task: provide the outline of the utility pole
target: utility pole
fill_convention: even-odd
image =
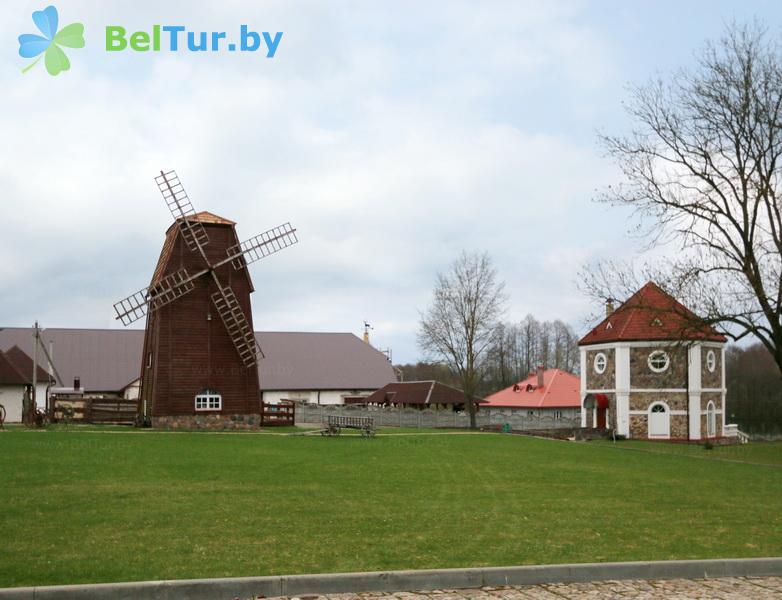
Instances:
[[[36,320],[34,327],[34,339],[33,362],[32,387],[33,386],[31,397],[32,399],[32,405],[30,409],[32,415],[37,407],[36,397],[37,387],[38,352],[39,338],[39,326]]]

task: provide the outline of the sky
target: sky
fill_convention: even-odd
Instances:
[[[45,2],[7,2],[0,28],[0,134],[0,326],[117,327],[112,304],[148,284],[171,218],[152,178],[161,170],[176,169],[195,207],[235,220],[241,240],[288,221],[299,230],[300,243],[252,266],[254,327],[261,331],[362,331],[365,320],[372,324],[372,344],[392,351],[395,363],[421,358],[416,342],[419,316],[429,303],[435,278],[462,250],[488,252],[507,287],[509,322],[533,313],[538,319],[562,319],[584,334],[596,307],[578,288],[578,271],[586,264],[605,258],[638,259],[642,244],[630,234],[633,222],[625,211],[594,203],[597,191],[622,179],[597,142],[598,133],[623,134],[631,125],[621,108],[629,87],[689,66],[706,40],[718,38],[728,22],[757,19],[779,36],[782,5],[773,1],[351,2],[247,1],[197,2],[94,1],[58,0],[59,24],[84,23],[86,47],[66,50],[72,68],[53,78],[41,62],[22,75],[31,60],[19,57],[19,34],[38,33],[31,17]],[[182,25],[193,31],[224,31],[236,38],[240,27],[283,34],[273,59],[262,52],[106,52],[105,26],[151,32],[154,25]]]

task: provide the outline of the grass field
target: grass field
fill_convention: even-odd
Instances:
[[[37,432],[13,429],[0,434],[0,586],[366,570],[622,560],[761,556],[782,555],[782,444],[751,445],[733,449],[729,460],[722,460],[718,450],[691,448],[668,453],[661,445],[569,443],[506,435],[382,435],[372,439],[287,435],[237,435],[93,430]]]

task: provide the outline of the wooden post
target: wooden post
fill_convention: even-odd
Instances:
[[[32,383],[33,387],[31,396],[32,398],[33,407],[37,407],[36,397],[37,389],[37,378],[38,356],[38,323],[36,320],[34,327],[34,340],[33,363]]]

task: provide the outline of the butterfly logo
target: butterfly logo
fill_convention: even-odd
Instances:
[[[26,73],[43,58],[46,69],[50,75],[55,76],[62,72],[70,69],[70,61],[61,47],[74,48],[82,48],[86,45],[83,37],[84,29],[83,23],[72,23],[58,31],[58,12],[54,6],[49,6],[43,10],[33,12],[32,17],[34,24],[43,35],[31,34],[24,34],[19,36],[19,54],[24,58],[36,58],[33,62],[23,69],[21,73]]]

